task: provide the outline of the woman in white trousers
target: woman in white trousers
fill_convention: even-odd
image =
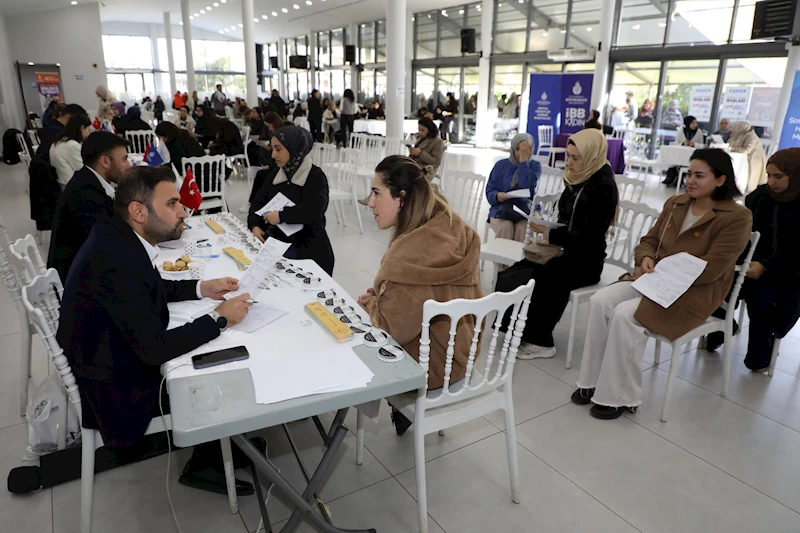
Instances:
[[[641,240],[635,251],[635,272],[629,278],[634,280],[644,274],[653,272],[658,261],[675,253],[685,252],[707,261],[704,271],[684,294],[666,309],[639,294],[628,280],[615,283],[597,292],[590,300],[590,313],[577,390],[572,394],[572,401],[578,404],[594,403],[590,415],[602,419],[616,419],[625,412],[634,412],[641,403],[642,361],[648,338],[644,333],[648,330],[674,340],[702,324],[721,303],[729,291],[735,276],[735,264],[748,242],[752,224],[751,212],[733,200],[741,194],[736,186],[730,155],[719,149],[699,149],[692,155],[687,182],[687,193],[670,198],[652,229]]]

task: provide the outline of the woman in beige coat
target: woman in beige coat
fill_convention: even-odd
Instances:
[[[376,168],[369,204],[380,229],[394,228],[394,235],[372,286],[357,302],[369,313],[372,324],[386,331],[418,362],[424,302],[429,299],[444,302],[458,298],[477,299],[482,297],[479,278],[480,239],[476,232],[451,210],[447,202],[432,186],[417,163],[408,157],[395,155],[385,158]],[[444,371],[449,338],[449,320],[441,316],[430,323],[430,357],[428,373],[428,389],[436,389],[463,379],[475,325],[474,317],[465,317],[458,324],[452,367],[448,377]],[[396,412],[393,416],[398,434],[402,434],[412,423]]]
[[[432,168],[426,170],[427,179],[432,180],[437,173],[444,157],[445,146],[444,142],[438,135],[438,130],[434,122],[430,118],[424,117],[419,119],[418,124],[418,131],[417,142],[414,146],[409,148],[409,157],[424,167],[430,166]]]
[[[602,419],[614,419],[626,412],[635,412],[641,402],[642,361],[647,340],[646,330],[674,340],[701,325],[719,306],[727,295],[734,279],[736,261],[748,243],[752,221],[751,211],[735,202],[734,198],[741,195],[735,184],[732,161],[728,154],[718,149],[699,149],[692,155],[687,182],[687,193],[670,198],[653,228],[641,240],[635,251],[635,271],[631,279],[653,272],[658,261],[683,251],[708,262],[703,271],[690,288],[671,305],[665,308],[637,292],[628,281],[612,284],[591,296],[589,319],[577,390],[572,394],[572,401],[578,404],[594,403],[590,415]]]
[[[754,131],[750,123],[746,121],[734,121],[730,127],[731,133],[729,139],[730,148],[732,152],[743,153],[747,155],[749,164],[749,172],[747,188],[746,192],[752,192],[759,186],[765,184],[767,180],[766,166],[767,158],[764,148],[759,138]]]

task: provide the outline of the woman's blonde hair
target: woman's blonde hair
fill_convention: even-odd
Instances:
[[[401,236],[422,226],[439,213],[445,213],[452,222],[452,211],[446,199],[437,191],[426,177],[424,169],[415,161],[409,157],[397,155],[387,157],[377,165],[375,172],[381,176],[381,181],[389,190],[392,197],[401,199],[401,206],[397,216],[397,222],[392,242]]]

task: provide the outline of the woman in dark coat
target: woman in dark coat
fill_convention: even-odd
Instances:
[[[165,145],[169,151],[171,163],[179,174],[183,175],[182,159],[188,157],[204,157],[206,153],[193,134],[185,130],[170,122],[161,122],[156,126],[155,133]]]
[[[275,131],[272,140],[272,155],[279,167],[274,170],[262,170],[259,174],[268,173],[261,188],[253,198],[248,219],[248,226],[256,237],[263,241],[269,236],[292,244],[284,256],[290,259],[312,259],[329,275],[333,274],[334,254],[325,228],[326,222],[325,214],[329,201],[329,188],[327,178],[320,168],[312,164],[311,158],[307,157],[314,142],[309,131],[293,125],[283,127]],[[272,211],[261,216],[254,214],[274,197],[280,192],[296,205],[278,211]],[[277,225],[281,223],[302,224],[304,228],[288,237]]]
[[[746,197],[745,204],[753,213],[753,231],[760,231],[760,239],[752,259],[743,290],[750,320],[748,349],[744,364],[755,372],[768,371],[774,338],[783,338],[794,326],[800,316],[800,247],[796,244],[800,230],[800,148],[789,148],[777,152],[769,159],[766,168],[769,183],[760,186]]]
[[[316,143],[322,140],[323,107],[320,101],[320,93],[318,90],[314,89],[307,101],[308,109],[308,118],[313,138]]]
[[[148,123],[141,119],[141,112],[140,108],[136,106],[132,106],[126,111],[125,131],[151,131],[152,127]]]
[[[154,104],[154,116],[156,120],[160,122],[163,121],[163,114],[165,110],[165,105],[161,97],[162,96],[158,96]]]
[[[543,264],[524,259],[499,274],[496,291],[509,292],[532,279],[536,280],[531,301],[542,303],[530,307],[517,358],[523,359],[550,358],[556,355],[552,333],[569,301],[569,294],[574,289],[599,283],[606,254],[606,234],[615,217],[618,204],[618,191],[613,170],[607,160],[607,142],[603,133],[596,129],[585,129],[569,137],[567,145],[567,164],[564,177],[566,187],[558,202],[558,222],[564,225],[552,230],[530,221],[531,229],[546,238],[550,244],[562,247],[563,254]]]

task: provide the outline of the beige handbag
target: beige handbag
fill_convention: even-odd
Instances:
[[[552,259],[563,255],[564,251],[563,247],[551,244],[542,237],[541,236],[523,248],[525,258],[530,261],[542,265],[546,264]],[[584,188],[581,188],[575,199],[568,229],[571,230],[575,212],[579,198]]]

